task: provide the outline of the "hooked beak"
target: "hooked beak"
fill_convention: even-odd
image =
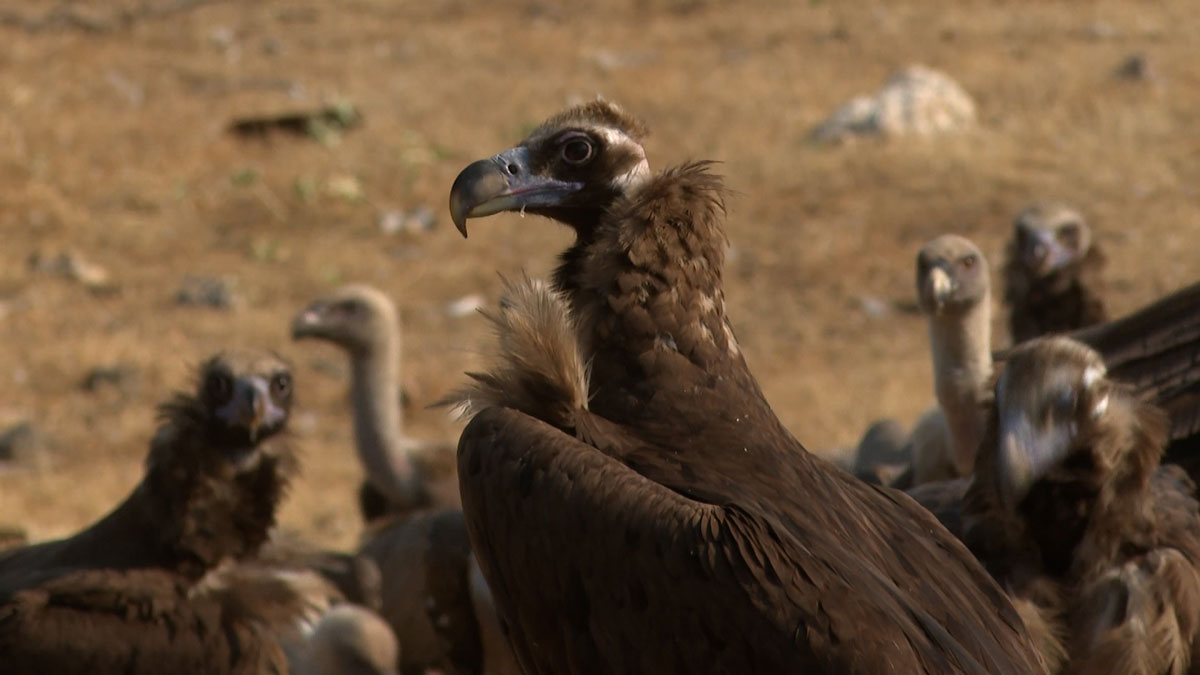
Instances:
[[[292,323],[291,330],[292,339],[296,340],[317,335],[319,326],[321,325],[321,317],[320,308],[315,305],[311,305],[297,314]]]
[[[999,446],[996,456],[999,494],[1003,508],[1013,510],[1022,501],[1034,483],[1065,457],[1070,447],[1070,437],[1067,431],[1057,426],[1047,432],[1040,432],[1034,429],[1025,416],[1018,414],[1004,417],[1000,425]]]
[[[269,395],[270,384],[261,377],[238,378],[234,384],[234,391],[229,401],[217,409],[216,413],[229,429],[245,429],[251,443],[256,443],[260,438],[264,430],[276,427],[283,422],[287,415],[286,411],[275,406]]]
[[[532,174],[528,148],[519,145],[487,159],[473,162],[459,174],[451,189],[449,203],[452,220],[465,239],[467,235],[466,218],[483,217],[504,211],[561,204],[564,197],[581,189],[584,183],[563,181]]]
[[[928,279],[926,283],[926,292],[931,301],[935,313],[939,315],[955,290],[955,284],[944,269],[940,267],[935,267],[930,270]]]
[[[1058,242],[1053,233],[1039,230],[1029,233],[1023,252],[1023,258],[1025,266],[1039,276],[1045,276],[1069,264],[1073,258],[1073,252]]]

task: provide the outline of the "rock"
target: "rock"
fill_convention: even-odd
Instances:
[[[30,268],[36,272],[63,277],[80,283],[94,293],[107,294],[119,289],[108,271],[104,267],[88,261],[76,252],[66,251],[54,256],[46,256],[40,253],[33,253],[29,259]]]
[[[476,312],[485,306],[485,300],[483,296],[479,294],[470,294],[452,302],[446,306],[446,311],[449,316],[455,318],[460,318]]]
[[[90,369],[85,376],[80,385],[86,392],[95,393],[107,388],[111,388],[124,396],[128,396],[136,389],[137,381],[137,368],[130,364],[112,364],[96,366]]]
[[[26,463],[36,460],[47,448],[47,438],[30,422],[26,420],[17,423],[0,432],[0,461]]]
[[[398,233],[417,233],[431,231],[436,224],[434,212],[426,206],[419,206],[407,211],[400,209],[389,209],[384,211],[379,215],[378,224],[381,231],[385,234],[391,235]]]
[[[976,105],[964,89],[948,76],[938,71],[919,65],[912,65],[892,75],[880,90],[873,95],[856,97],[839,108],[831,116],[812,131],[811,136],[816,141],[834,142],[860,135],[867,135],[887,137],[908,135],[929,136],[960,131],[973,126],[976,120]]]
[[[327,180],[325,188],[327,193],[332,196],[340,198],[349,203],[355,204],[360,202],[364,199],[365,194],[360,181],[355,176],[343,174],[331,177]]]
[[[892,307],[888,302],[875,296],[867,295],[862,295],[857,297],[857,301],[860,308],[868,317],[877,319],[886,317],[892,313]]]
[[[1119,64],[1113,71],[1114,78],[1138,82],[1155,82],[1159,80],[1158,72],[1152,66],[1147,56],[1142,53],[1135,53],[1130,55]]]
[[[236,283],[228,277],[194,276],[185,277],[176,293],[176,302],[181,305],[190,306],[203,306],[226,310],[232,309],[241,303],[235,289]]]

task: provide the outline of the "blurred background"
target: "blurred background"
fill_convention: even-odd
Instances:
[[[427,409],[477,363],[490,334],[475,309],[495,302],[502,274],[546,276],[571,234],[548,220],[507,215],[475,222],[465,242],[449,222],[446,199],[452,179],[467,163],[515,144],[542,119],[569,104],[602,95],[646,120],[653,131],[645,146],[653,169],[700,157],[718,160],[732,190],[726,284],[729,310],[746,357],[783,422],[813,451],[831,454],[853,445],[871,420],[892,415],[908,425],[934,401],[924,321],[915,311],[913,258],[922,242],[949,231],[973,238],[991,260],[994,288],[1014,214],[1033,199],[1062,198],[1082,210],[1108,254],[1109,307],[1116,316],[1200,277],[1200,70],[1196,66],[1200,21],[1194,2],[802,2],[667,0],[600,2],[123,0],[82,2],[5,0],[0,18],[0,524],[20,524],[34,540],[68,534],[109,510],[139,480],[158,401],[190,383],[190,369],[222,346],[247,345],[276,349],[296,363],[299,404],[291,426],[304,451],[305,473],[281,515],[284,525],[328,545],[349,546],[360,529],[354,493],[360,478],[347,411],[347,366],[332,346],[289,341],[290,318],[310,299],[348,281],[375,284],[396,299],[404,325],[402,377],[410,436],[451,439],[459,428],[443,411]],[[903,94],[889,114],[860,119],[870,97],[901,70],[919,64],[944,74],[929,93]],[[821,126],[839,111],[859,114],[858,134]],[[996,345],[1008,341],[997,310]]]

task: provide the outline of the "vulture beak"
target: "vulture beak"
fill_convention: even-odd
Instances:
[[[584,184],[580,182],[569,182],[534,174],[531,169],[529,151],[525,146],[519,146],[500,153],[488,159],[476,161],[464,169],[457,177],[451,189],[449,203],[452,220],[459,231],[467,237],[466,220],[512,210],[522,210],[526,207],[554,206],[560,204],[566,196],[580,190]]]
[[[269,383],[260,377],[248,377],[235,380],[233,394],[228,402],[216,410],[217,414],[229,428],[246,429],[251,443],[256,443],[262,435],[262,431],[279,425],[286,418],[287,412],[275,406],[271,399]]]
[[[320,308],[315,305],[311,305],[299,313],[294,319],[292,324],[291,331],[292,339],[299,339],[313,336],[317,334],[317,330],[321,323],[321,315]]]
[[[940,313],[955,290],[955,285],[953,281],[942,267],[933,267],[930,271],[926,287],[926,291],[932,303],[936,313]]]
[[[999,494],[1003,508],[1011,511],[1019,504],[1033,484],[1065,457],[1070,447],[1071,438],[1069,431],[1058,424],[1046,431],[1035,430],[1025,415],[1018,413],[1005,416],[1000,423],[999,446],[996,456]]]
[[[1041,230],[1037,230],[1029,233],[1023,256],[1026,267],[1039,276],[1044,276],[1069,264],[1074,257],[1072,251],[1058,242],[1053,233]]]

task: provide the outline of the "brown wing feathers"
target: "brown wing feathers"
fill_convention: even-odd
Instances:
[[[636,130],[622,129],[619,114],[591,115],[582,109],[549,121],[520,146],[464,169],[451,192],[451,214],[465,233],[465,218],[524,206],[511,194],[535,201],[536,212],[570,225],[578,235],[556,274],[555,291],[564,293],[570,320],[556,330],[576,333],[575,346],[543,355],[538,380],[555,385],[531,390],[524,367],[496,367],[484,381],[493,406],[476,413],[459,442],[459,473],[470,536],[522,665],[528,672],[1042,672],[1017,613],[966,550],[908,497],[866,486],[807,453],[781,426],[747,368],[725,314],[722,287],[724,188],[703,163],[649,175]],[[521,405],[532,390],[540,400]],[[521,323],[500,319],[500,329]]]

